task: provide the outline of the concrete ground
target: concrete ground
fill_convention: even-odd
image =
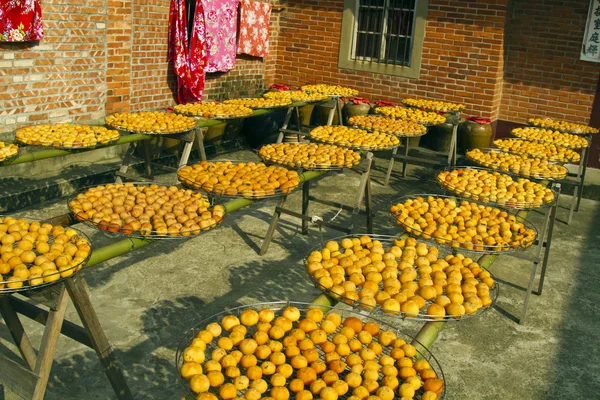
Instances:
[[[136,399],[179,399],[183,396],[175,364],[175,352],[187,329],[203,318],[233,306],[265,301],[285,300],[312,301],[320,292],[311,285],[301,261],[314,246],[340,233],[312,228],[308,236],[301,235],[297,221],[284,215],[267,255],[260,257],[256,252],[262,241],[275,205],[274,201],[263,201],[227,216],[220,228],[190,240],[159,242],[83,271],[90,289],[92,301]],[[531,296],[527,322],[520,326],[512,320],[520,314],[530,263],[514,256],[503,255],[493,264],[492,271],[502,283],[496,308],[479,317],[448,324],[431,350],[441,363],[447,382],[447,399],[597,399],[600,392],[600,346],[597,338],[600,322],[596,318],[600,296],[596,283],[600,278],[600,251],[596,245],[600,237],[600,206],[597,200],[584,199],[570,226],[565,225],[568,210],[559,208],[544,291],[541,296]],[[59,342],[46,399],[112,399],[114,395],[93,351],[63,336]],[[375,233],[390,234],[399,232],[386,212],[392,198],[415,193],[443,193],[434,181],[434,168],[411,168],[406,179],[395,176],[388,187],[382,186],[383,169],[377,169],[374,174]],[[328,175],[313,186],[312,194],[352,204],[360,176],[350,172]],[[20,214],[41,217],[59,215],[67,210],[64,200]],[[329,220],[337,214],[337,209],[313,204],[310,213]],[[92,237],[95,248],[107,245],[117,239],[84,228]],[[1,353],[14,352],[6,326],[0,324]],[[22,318],[36,346],[41,336],[41,326]],[[414,335],[422,325],[403,321],[393,321],[399,328]],[[288,203],[290,209],[300,210],[300,193],[294,193]],[[341,212],[335,222],[349,223],[348,213]],[[159,181],[175,183],[173,174],[160,176]],[[79,321],[71,305],[66,318]],[[542,216],[533,212],[532,221],[539,225]],[[252,158],[249,151],[230,158]],[[357,232],[364,232],[364,220],[359,220]],[[5,388],[7,400],[18,398]],[[569,204],[570,196],[563,195],[561,205]],[[377,160],[381,168],[387,167],[387,161]]]

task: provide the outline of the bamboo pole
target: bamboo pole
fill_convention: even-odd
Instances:
[[[72,154],[84,151],[84,149],[76,150],[67,150],[50,148],[37,151],[34,151],[23,154],[8,162],[4,165],[11,165],[32,162],[40,160]],[[119,140],[104,147],[110,147],[150,139],[151,136],[140,134],[130,134],[128,135],[121,136]]]

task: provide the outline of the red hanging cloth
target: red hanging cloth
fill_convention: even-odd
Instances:
[[[44,35],[43,31],[41,7],[38,0],[0,0],[0,42],[23,42],[28,41],[41,40]]]
[[[201,100],[203,94],[205,74],[205,68],[207,60],[205,30],[202,4],[200,0],[196,0],[195,16],[190,41],[188,41],[187,24],[187,16],[185,4],[185,0],[172,0],[169,19],[169,61],[173,61],[175,74],[177,75],[177,98],[179,103],[187,103]]]

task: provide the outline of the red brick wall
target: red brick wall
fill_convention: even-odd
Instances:
[[[577,122],[588,123],[591,113],[592,105],[600,72],[600,64],[579,60],[580,50],[584,33],[589,1],[514,0],[511,5],[507,39],[507,53],[500,119],[524,123],[528,117],[533,116],[557,118]]]
[[[100,120],[105,114],[120,111],[150,109],[165,107],[175,104],[172,89],[175,80],[167,62],[168,15],[170,0],[145,0],[142,4],[128,0],[44,0],[42,6],[46,37],[38,43],[20,44],[0,44],[0,133],[12,131],[20,126],[49,121],[82,120]],[[205,95],[210,99],[221,99],[253,94],[274,82],[280,12],[273,12],[271,22],[271,56],[264,59],[252,57],[240,56],[234,70],[228,73],[211,74],[207,75]]]
[[[430,0],[420,78],[412,79],[337,68],[342,13],[344,1],[288,0],[289,9],[282,17],[281,22],[276,80],[297,85],[307,83],[337,83],[354,87],[367,97],[396,101],[408,96],[428,98],[464,103],[467,107],[466,114],[475,114],[496,119],[501,96],[502,58],[504,42],[504,28],[508,0],[462,1]]]
[[[45,39],[39,43],[19,44],[0,44],[0,132],[12,131],[17,124],[24,125],[49,120],[61,120],[66,118],[85,119],[95,119],[104,115],[104,105],[106,97],[106,36],[107,10],[105,0],[45,0],[43,4]]]

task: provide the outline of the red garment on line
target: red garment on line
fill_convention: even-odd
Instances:
[[[0,42],[21,42],[37,40],[41,40],[44,35],[42,21],[41,7],[38,0],[0,0]]]
[[[260,57],[267,57],[269,53],[270,16],[273,5],[269,3],[266,3],[253,0],[240,0],[240,27],[237,53]]]
[[[188,41],[187,26],[187,14],[184,0],[172,0],[169,18],[169,61],[173,61],[175,74],[177,75],[177,98],[179,103],[187,103],[202,100],[205,76],[205,68],[207,60],[205,30],[202,4],[200,0],[196,0],[196,6],[191,37]]]

